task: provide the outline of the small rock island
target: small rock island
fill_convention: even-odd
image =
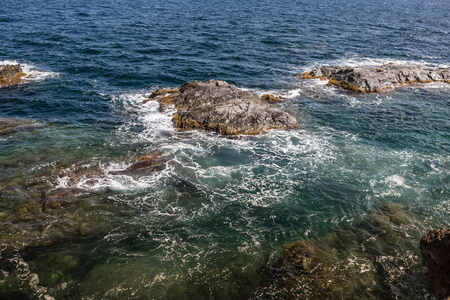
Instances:
[[[181,130],[201,129],[216,132],[225,135],[255,135],[269,129],[287,129],[296,127],[298,124],[295,118],[272,104],[276,98],[272,95],[265,95],[261,98],[254,92],[241,89],[224,81],[212,79],[208,81],[198,81],[188,82],[176,89],[171,90],[159,89],[152,93],[143,103],[154,99],[160,103],[160,108],[162,112],[172,105],[177,111],[172,120],[175,126]]]
[[[371,65],[352,67],[328,66],[302,74],[298,77],[306,79],[314,79],[329,80],[328,84],[356,92],[377,92],[402,86],[420,83],[439,82],[443,82],[450,83],[450,68],[433,68],[421,65],[408,65],[386,64],[381,66]]]

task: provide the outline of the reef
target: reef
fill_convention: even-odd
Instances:
[[[420,242],[420,248],[422,253],[424,265],[428,268],[428,273],[433,283],[432,284],[436,299],[444,299],[450,298],[450,228],[443,228],[438,230],[430,230],[429,233],[423,236]]]
[[[287,299],[376,299],[383,298],[387,290],[401,299],[423,299],[430,295],[426,291],[426,274],[420,264],[420,258],[417,245],[423,226],[420,216],[406,210],[402,205],[391,202],[383,202],[373,209],[365,219],[356,226],[341,226],[322,237],[298,240],[286,245],[279,259],[264,271],[267,275],[267,285],[257,291],[254,298]]]
[[[277,107],[273,105],[271,101],[276,102],[274,96],[270,96],[263,99],[257,96],[254,92],[240,89],[235,86],[224,81],[216,80],[212,80],[203,82],[199,81],[188,82],[177,89],[170,90],[160,89],[152,93],[149,98],[144,103],[150,100],[157,100],[160,104],[160,110],[166,110],[173,106],[177,111],[172,120],[175,126],[181,130],[203,129],[204,130],[217,132],[224,135],[236,135],[240,134],[249,135],[254,135],[270,129],[287,129],[296,127],[298,124],[295,118]]]
[[[421,83],[438,82],[450,83],[450,68],[433,68],[420,65],[408,65],[386,64],[381,66],[370,65],[354,67],[342,66],[329,66],[301,74],[299,77],[306,79],[314,79],[329,80],[328,84],[356,92],[378,92],[402,86]]]
[[[15,85],[23,82],[23,77],[26,75],[19,64],[15,65],[0,65],[0,87],[4,87],[12,85]]]

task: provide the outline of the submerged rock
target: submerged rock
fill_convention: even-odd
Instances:
[[[424,265],[428,267],[428,272],[433,282],[433,287],[435,295],[437,299],[450,298],[450,228],[436,230],[430,230],[429,233],[423,236],[420,242],[420,248],[422,253]]]
[[[296,292],[293,293],[305,297],[312,297],[316,299],[331,298],[339,298],[346,299],[355,297],[360,289],[369,289],[373,287],[375,281],[374,268],[371,261],[367,258],[352,259],[352,257],[342,257],[343,253],[336,248],[326,244],[323,240],[309,240],[300,240],[285,246],[278,268],[278,272],[283,272],[282,278],[287,281],[287,286]]]
[[[329,66],[301,74],[300,77],[307,79],[329,79],[329,84],[353,91],[358,92],[377,92],[405,85],[420,83],[437,82],[443,82],[450,83],[450,68],[432,68],[421,65],[406,65],[387,64],[379,66],[369,65],[365,66],[351,67],[346,66],[342,67],[336,66]]]
[[[0,215],[0,253],[8,253],[16,251],[20,251],[30,247],[39,247],[53,245],[79,236],[83,236],[100,232],[104,226],[104,217],[101,212],[105,205],[98,196],[78,189],[66,188],[61,188],[49,192],[43,195],[41,199],[31,200],[14,206],[7,210],[3,210]]]
[[[26,75],[23,71],[19,64],[15,65],[0,65],[0,87],[4,87],[21,83],[23,81],[22,77]]]
[[[29,120],[20,119],[8,118],[1,118],[0,116],[0,136],[2,135],[6,135],[25,128],[29,128],[33,123],[33,121]]]
[[[139,158],[137,162],[134,163],[130,166],[124,170],[111,172],[109,174],[116,175],[141,176],[145,176],[155,172],[164,170],[166,168],[166,164],[169,159],[161,156],[161,154],[157,153],[151,153],[153,154],[146,155]]]
[[[216,80],[204,81],[206,82],[196,81],[186,83],[178,89],[170,90],[160,89],[151,94],[150,99],[158,100],[161,110],[165,110],[172,104],[177,111],[173,118],[173,122],[176,127],[182,130],[201,129],[217,132],[224,135],[251,134],[258,134],[265,130],[274,129],[286,129],[296,127],[298,124],[294,117],[258,97],[254,92],[240,89],[235,86],[224,81]]]
[[[278,299],[375,299],[386,297],[387,293],[401,299],[422,299],[430,295],[426,292],[425,279],[426,275],[419,263],[419,256],[414,253],[417,248],[418,238],[420,234],[421,224],[419,216],[405,210],[402,205],[390,202],[382,202],[358,226],[340,226],[327,235],[319,238],[299,240],[284,246],[284,250],[280,258],[266,270],[268,276],[267,285],[260,289],[255,295],[255,299],[265,298]]]

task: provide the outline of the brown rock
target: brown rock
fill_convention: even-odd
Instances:
[[[429,233],[423,236],[420,242],[420,248],[422,253],[424,265],[428,267],[428,272],[433,282],[433,287],[436,298],[439,299],[450,297],[450,228],[436,230],[430,230]]]
[[[280,96],[275,96],[271,94],[265,94],[260,98],[265,101],[271,104],[277,103],[282,101],[282,97]]]
[[[152,94],[149,98],[159,101],[162,111],[172,104],[178,110],[172,121],[176,127],[182,130],[201,129],[217,132],[226,135],[249,134],[258,134],[265,130],[274,129],[286,129],[296,127],[298,124],[294,117],[258,97],[254,92],[240,89],[235,86],[224,81],[216,80],[204,81],[206,82],[196,81],[186,83],[178,89],[167,91],[163,89],[159,89]]]
[[[19,64],[15,65],[0,65],[0,87],[4,87],[6,86],[18,84],[22,82],[24,82],[23,81],[22,77],[26,75],[23,71]]]

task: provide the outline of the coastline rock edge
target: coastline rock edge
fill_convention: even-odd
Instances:
[[[433,68],[420,65],[385,64],[380,66],[373,65],[369,65],[353,67],[343,66],[326,66],[297,76],[304,79],[314,79],[329,80],[328,84],[356,92],[378,92],[402,86],[421,83],[438,82],[450,83],[450,68]]]
[[[428,269],[428,273],[433,283],[434,292],[437,299],[446,299],[450,298],[450,228],[442,228],[437,230],[434,229],[429,231],[429,233],[423,236],[420,242],[420,247],[422,254],[424,264]]]

